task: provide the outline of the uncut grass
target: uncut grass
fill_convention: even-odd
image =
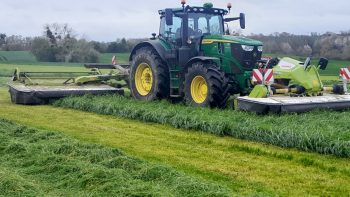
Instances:
[[[2,156],[0,160],[0,194],[7,196],[40,196],[44,195],[51,196],[229,196],[229,191],[223,187],[194,178],[187,176],[168,167],[148,163],[142,160],[127,156],[117,149],[89,143],[84,143],[67,137],[56,132],[45,131],[41,131],[16,124],[0,118],[0,152]]]
[[[342,157],[350,157],[350,111],[339,112],[329,111],[318,111],[302,114],[269,115],[261,116],[250,113],[231,110],[210,109],[204,108],[197,108],[180,105],[171,104],[165,101],[153,102],[147,102],[137,101],[133,99],[115,95],[95,96],[86,95],[82,97],[70,97],[54,102],[54,106],[78,109],[80,110],[135,119],[147,122],[152,122],[171,125],[177,128],[192,129],[223,136],[230,136],[241,139],[245,139],[290,148],[296,148],[300,150],[316,152],[323,154],[330,154]]]
[[[163,125],[152,123],[145,123],[135,120],[68,109],[57,108],[50,106],[25,106],[11,104],[8,95],[4,96],[5,90],[0,88],[0,116],[13,121],[36,128],[52,131],[59,131],[77,139],[121,149],[129,154],[154,162],[172,166],[180,171],[212,181],[229,188],[237,196],[317,196],[321,193],[327,196],[342,196],[349,193],[349,159],[304,152],[276,147],[227,137],[222,137],[200,132],[190,132],[185,129],[176,129],[168,125]]]

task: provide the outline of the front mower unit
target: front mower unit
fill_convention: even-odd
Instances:
[[[89,94],[95,95],[108,94],[124,94],[124,90],[120,84],[112,84],[109,80],[122,81],[127,81],[128,71],[126,67],[127,66],[117,65],[87,64],[84,66],[92,70],[85,72],[22,72],[17,68],[14,74],[12,80],[8,83],[11,100],[14,104],[34,105],[47,104],[49,101],[69,96]],[[111,69],[110,73],[104,75],[99,69]]]
[[[288,58],[283,58],[273,65],[273,69],[268,70],[273,70],[274,80],[273,84],[265,84],[263,79],[261,84],[257,84],[252,91],[249,96],[241,97],[238,98],[238,109],[241,110],[254,112],[259,114],[274,113],[287,113],[294,112],[298,113],[310,111],[316,109],[330,109],[337,110],[350,109],[350,96],[347,92],[347,87],[346,85],[350,80],[346,78],[347,70],[345,69],[341,69],[341,74],[343,85],[338,85],[336,84],[332,87],[324,87],[319,75],[318,70],[327,67],[324,63],[329,61],[323,58],[321,59],[318,67],[310,65],[310,60],[308,60],[304,63]],[[261,73],[253,73],[253,81],[256,81],[257,75],[264,79],[266,72],[260,69]]]
[[[273,96],[266,98],[251,98],[247,96],[238,98],[238,109],[245,111],[255,112],[259,114],[274,113],[298,113],[311,111],[317,109],[328,109],[339,110],[350,109],[350,95],[335,95],[329,94],[329,95],[310,97],[299,97],[277,96]]]

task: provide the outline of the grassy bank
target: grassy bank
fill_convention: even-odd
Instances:
[[[350,111],[340,112],[320,111],[302,114],[292,114],[279,116],[275,115],[259,116],[254,114],[243,112],[239,112],[232,110],[204,109],[171,104],[167,102],[143,102],[119,96],[111,96],[98,96],[94,97],[90,96],[65,98],[56,102],[55,106],[71,108],[92,112],[117,116],[135,119],[147,122],[152,122],[174,126],[176,128],[181,128],[204,131],[213,134],[230,136],[241,139],[246,139],[254,141],[307,151],[312,151],[324,154],[331,154],[343,157],[350,157],[350,127],[349,123],[350,119]]]
[[[0,161],[0,194],[7,196],[39,196],[44,195],[51,196],[228,196],[229,194],[225,188],[212,184],[205,183],[198,179],[192,178],[167,167],[151,164],[141,160],[127,156],[117,149],[89,143],[83,143],[63,135],[56,132],[41,131],[16,124],[0,119],[0,150],[1,156]]]
[[[12,120],[24,125],[42,129],[62,132],[70,136],[86,142],[91,142],[121,149],[129,155],[140,157],[156,163],[169,165],[189,175],[204,178],[210,182],[214,181],[219,184],[230,189],[233,195],[241,196],[347,196],[350,192],[350,173],[349,158],[342,158],[298,151],[293,149],[283,149],[278,147],[236,139],[229,137],[220,137],[202,132],[191,132],[185,129],[176,129],[171,126],[144,122],[112,116],[102,115],[69,109],[57,108],[50,106],[24,106],[11,104],[5,89],[0,89],[0,117]]]

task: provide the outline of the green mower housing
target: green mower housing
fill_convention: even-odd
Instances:
[[[318,70],[319,68],[314,65],[308,65],[308,63],[301,62],[297,60],[290,58],[286,57],[281,59],[277,65],[273,68],[275,80],[283,80],[283,83],[290,86],[297,85],[305,88],[305,93],[308,95],[316,95],[323,91],[323,86]]]

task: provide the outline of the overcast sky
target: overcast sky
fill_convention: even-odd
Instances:
[[[107,41],[113,41],[121,37],[132,38],[141,38],[150,37],[152,32],[158,32],[159,20],[158,10],[168,7],[180,7],[180,0],[78,0],[0,0],[0,33],[5,33],[9,35],[15,34],[26,36],[38,36],[42,34],[44,24],[57,22],[60,23],[68,23],[75,31],[79,36],[90,40]],[[267,34],[275,32],[288,32],[298,34],[308,34],[312,32],[323,33],[329,31],[337,32],[350,30],[350,0],[294,0],[213,0],[209,1],[205,0],[186,0],[191,5],[203,5],[204,2],[212,2],[215,7],[219,7],[226,8],[227,2],[231,2],[233,6],[231,16],[235,16],[242,12],[246,13],[246,29],[241,32],[245,34],[256,33],[262,33]],[[237,21],[232,27],[238,28]]]

